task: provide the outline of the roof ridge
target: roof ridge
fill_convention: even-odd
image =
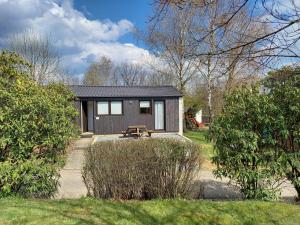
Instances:
[[[161,86],[102,86],[82,85],[74,85],[69,87],[72,89],[76,94],[77,92],[77,96],[86,97],[90,96],[90,97],[94,96],[103,97],[112,97],[117,96],[119,97],[124,96],[131,97],[129,96],[137,97],[148,96],[146,97],[153,96],[182,96],[182,92],[181,94],[175,87],[170,85],[166,86],[167,85]]]
[[[116,87],[116,88],[120,87],[125,88],[140,87],[144,88],[147,87],[151,88],[155,87],[153,88],[158,87],[171,87],[176,88],[175,86],[171,85],[134,85],[130,86],[122,85],[117,86],[115,85],[69,85],[72,86],[87,87]]]

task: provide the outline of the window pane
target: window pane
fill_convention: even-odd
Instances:
[[[140,113],[145,114],[151,114],[151,112],[150,108],[140,108]]]
[[[105,115],[109,114],[109,110],[108,103],[107,101],[105,102],[98,102],[97,105],[97,110],[99,115]]]
[[[143,114],[151,114],[151,105],[150,101],[140,101],[140,113]]]
[[[140,108],[150,108],[150,101],[140,101]]]
[[[111,104],[111,114],[117,115],[118,114],[122,114],[122,101],[112,101]]]

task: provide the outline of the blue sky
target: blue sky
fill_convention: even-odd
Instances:
[[[153,4],[151,0],[112,0],[108,1],[100,0],[74,0],[74,7],[79,10],[83,12],[88,18],[93,19],[97,19],[102,20],[109,19],[112,21],[118,21],[125,18],[132,22],[135,27],[139,29],[145,29],[147,25],[147,21],[148,21],[152,14],[152,4]],[[137,43],[136,39],[133,37],[132,32],[121,37],[119,40],[122,43],[129,43],[142,44],[139,42]]]
[[[18,0],[0,0],[0,48],[5,48],[8,44],[11,36],[28,31],[44,35],[50,36],[55,46],[61,54],[64,66],[75,76],[82,76],[89,64],[103,56],[108,57],[117,62],[142,62],[152,57],[145,45],[135,39],[133,33],[134,29],[145,29],[148,21],[152,13],[152,0],[136,0],[120,1],[112,0],[108,1],[100,0]]]
[[[89,64],[94,61],[98,60],[103,56],[109,57],[116,62],[144,63],[155,58],[143,43],[135,40],[133,33],[135,29],[145,29],[152,14],[154,0],[46,0],[0,0],[0,48],[7,47],[11,36],[28,31],[44,35],[50,36],[55,46],[59,51],[62,57],[62,63],[73,76],[82,76]],[[284,59],[279,65],[299,60]]]

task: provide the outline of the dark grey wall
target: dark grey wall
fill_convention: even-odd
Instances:
[[[124,107],[124,128],[126,128],[131,125],[146,125],[147,129],[149,129],[153,130],[154,128],[154,112],[153,101],[152,99],[146,99],[148,100],[152,100],[151,102],[152,106],[152,114],[140,114],[139,99],[131,99],[133,100],[128,99],[123,101]]]
[[[179,98],[174,98],[172,99],[166,99],[165,104],[165,110],[167,113],[165,118],[166,120],[166,124],[165,122],[166,127],[166,131],[171,132],[178,132],[179,130]]]
[[[121,133],[122,130],[126,130],[128,126],[133,125],[146,125],[147,129],[154,130],[155,119],[154,110],[154,100],[163,100],[165,103],[165,132],[178,132],[179,128],[179,116],[178,112],[179,108],[179,98],[157,98],[153,99],[149,98],[141,99],[134,98],[126,99],[107,99],[100,98],[96,99],[88,99],[90,100],[94,100],[94,134],[106,134]],[[105,100],[123,100],[123,115],[97,115],[97,101],[102,101]],[[140,114],[139,103],[140,100],[151,100],[152,106],[152,114]],[[97,121],[95,117],[100,117]]]

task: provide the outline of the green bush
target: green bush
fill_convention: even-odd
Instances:
[[[65,86],[60,84],[49,84],[44,86],[40,85],[30,78],[27,72],[30,66],[18,56],[12,53],[4,51],[0,55],[0,154],[0,162],[9,158],[18,160],[22,159],[24,160],[31,157],[32,152],[39,153],[39,156],[48,160],[52,160],[64,150],[70,138],[76,134],[76,130],[73,122],[77,113],[73,105],[74,94]]]
[[[276,193],[273,187],[274,182],[284,178],[288,179],[294,186],[298,195],[298,200],[300,200],[300,74],[300,67],[286,66],[279,70],[270,72],[268,76],[263,82],[264,88],[267,88],[267,92],[259,92],[258,87],[246,88],[242,88],[234,92],[226,98],[223,114],[214,122],[212,129],[216,143],[215,142],[216,155],[212,160],[217,164],[217,168],[215,172],[218,176],[225,176],[238,183],[247,198],[258,198],[267,199],[275,197]]]
[[[215,120],[212,127],[212,131],[215,141],[215,155],[212,160],[217,166],[215,174],[220,177],[224,176],[229,178],[240,186],[242,192],[246,198],[257,199],[272,199],[277,197],[276,188],[274,190],[275,178],[280,177],[281,168],[278,162],[280,155],[274,154],[273,149],[275,141],[272,130],[272,128],[278,118],[276,115],[276,107],[270,101],[268,96],[260,94],[257,87],[248,88],[244,87],[234,92],[225,99],[225,104],[223,114]]]
[[[56,190],[58,182],[57,166],[62,160],[62,155],[71,138],[77,134],[77,130],[75,126],[74,120],[77,113],[73,105],[74,96],[70,90],[65,85],[59,84],[54,84],[40,85],[30,78],[28,71],[30,70],[30,65],[16,54],[3,50],[0,54],[0,162],[0,196],[15,195],[20,195],[24,197],[39,197],[44,198],[51,197]]]
[[[294,186],[297,192],[299,202],[300,200],[300,67],[295,67],[287,66],[277,71],[270,72],[264,84],[269,90],[270,101],[276,106],[276,122],[272,128],[275,140],[275,145],[273,149],[275,155],[281,155],[280,162],[282,172],[286,177]]]
[[[95,143],[86,153],[86,163],[83,170],[84,179],[90,195],[99,198],[130,199],[142,199],[165,198],[186,197],[191,187],[191,182],[201,165],[201,159],[199,146],[192,143],[180,141],[163,139],[148,139],[146,140],[138,140]]]
[[[56,167],[50,164],[45,163],[43,159],[30,159],[25,161],[17,161],[13,162],[8,160],[4,162],[0,162],[0,197],[4,197],[14,195],[25,197],[38,198],[48,198],[53,196],[57,189],[58,181],[59,176],[58,175]]]

